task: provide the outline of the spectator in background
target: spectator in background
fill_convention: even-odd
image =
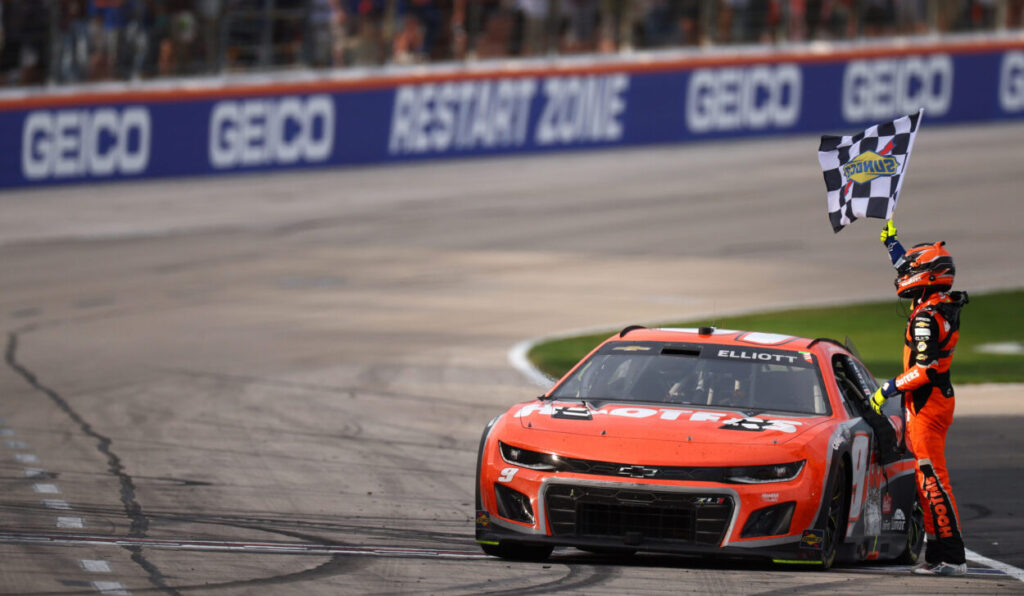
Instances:
[[[392,61],[397,64],[409,64],[423,61],[426,55],[424,51],[425,41],[424,29],[415,13],[410,12],[402,17],[400,27],[394,38],[392,46]]]
[[[63,83],[72,83],[82,81],[87,77],[89,70],[89,58],[90,54],[88,22],[86,18],[86,5],[85,0],[66,0],[61,4],[58,25],[57,56],[54,62],[55,70],[53,77],[56,82]]]
[[[926,12],[927,8],[926,4],[926,0],[894,0],[895,26],[896,33],[901,34],[918,34],[927,32]]]
[[[641,0],[639,7],[642,14],[641,23],[641,38],[638,46],[646,48],[659,48],[678,44],[680,40],[679,22],[675,16],[671,0]]]
[[[465,59],[468,48],[469,39],[467,29],[467,21],[466,0],[453,0],[449,23],[450,29],[450,37],[449,48],[451,57],[457,60]]]
[[[862,34],[867,37],[876,37],[891,33],[892,28],[891,25],[894,21],[893,5],[892,0],[861,0],[861,12],[860,17]]]
[[[996,0],[968,0],[965,7],[964,16],[965,28],[971,30],[989,30],[994,28],[995,24],[996,4]]]
[[[221,15],[223,8],[223,0],[196,0],[196,13],[198,18],[201,43],[201,62],[203,66],[203,70],[209,73],[214,73],[220,70],[223,58],[219,52]],[[315,11],[315,3],[311,11]]]
[[[593,52],[597,49],[600,18],[598,0],[562,0],[563,12],[565,24],[561,42],[561,52],[570,53]]]
[[[119,50],[116,59],[117,70],[115,77],[122,79],[130,79],[134,80],[140,78],[145,68],[147,51],[149,51],[149,23],[147,19],[147,8],[145,0],[125,0],[122,6],[122,24],[118,45]]]
[[[520,54],[524,56],[533,56],[546,54],[548,50],[548,44],[549,0],[516,0],[515,5],[520,17],[521,27],[521,35]]]
[[[2,6],[3,28],[3,48],[0,54],[0,69],[7,85],[41,85],[50,73],[51,47],[49,36],[50,13],[49,4],[41,2],[5,2]]]
[[[482,10],[478,13],[482,26],[473,43],[473,56],[483,59],[509,56],[512,47],[515,25],[515,15],[509,10],[501,6],[499,2],[494,2],[488,7],[482,6],[477,8]]]
[[[403,17],[414,16],[418,22],[421,35],[421,46],[415,50],[427,60],[439,58],[444,54],[438,47],[442,32],[443,16],[438,0],[406,0],[403,10]]]
[[[346,13],[354,16],[346,22],[349,26],[347,36],[351,44],[351,62],[356,65],[376,65],[381,64],[385,61],[387,52],[383,29],[383,20],[387,5],[387,0],[348,0]]]
[[[90,47],[92,52],[90,71],[90,79],[95,80],[104,80],[112,78],[115,74],[118,54],[118,44],[122,22],[122,6],[123,0],[89,0],[88,14],[89,18]]]
[[[339,66],[344,64],[345,33],[344,29],[346,16],[340,0],[311,0],[309,12],[308,63],[313,66]]]
[[[180,75],[191,74],[195,72],[195,66],[196,42],[198,38],[198,27],[194,13],[187,8],[190,3],[180,1],[176,3],[168,3],[169,12],[169,35],[160,41],[158,70],[161,75]]]

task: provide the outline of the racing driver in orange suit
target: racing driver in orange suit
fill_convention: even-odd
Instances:
[[[927,542],[925,558],[912,569],[915,574],[954,576],[966,575],[965,550],[955,501],[950,485],[945,456],[945,439],[953,418],[955,399],[949,371],[958,335],[960,309],[968,302],[966,292],[950,292],[955,274],[953,259],[942,243],[916,245],[908,251],[899,243],[894,223],[889,220],[881,235],[898,275],[895,283],[899,297],[913,299],[913,306],[905,333],[904,372],[882,384],[871,398],[872,408],[879,413],[885,400],[902,394],[907,412],[907,439],[916,459],[917,490],[923,509]]]

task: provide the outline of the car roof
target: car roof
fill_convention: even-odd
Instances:
[[[708,327],[698,328],[649,328],[638,326],[630,326],[605,341],[640,341],[702,343],[743,347],[759,347],[792,351],[806,351],[814,349],[816,346],[831,345],[846,351],[845,347],[838,341],[826,338],[813,339],[783,334],[741,330],[717,329]]]

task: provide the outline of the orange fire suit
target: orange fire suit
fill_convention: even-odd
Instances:
[[[953,419],[955,399],[949,373],[954,349],[958,339],[960,309],[966,302],[966,294],[959,292],[941,292],[932,294],[916,304],[911,314],[905,334],[904,372],[895,378],[895,388],[904,394],[907,416],[907,440],[916,460],[916,472],[919,498],[923,508],[925,528],[929,538],[928,560],[932,563],[943,562],[958,564],[965,563],[965,553],[956,504],[949,481],[945,455],[945,438]]]

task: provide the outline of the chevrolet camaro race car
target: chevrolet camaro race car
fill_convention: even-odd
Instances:
[[[881,416],[871,411],[868,400],[878,385],[849,349],[833,340],[715,329],[650,329],[631,326],[602,343],[537,400],[516,405],[487,424],[479,446],[476,489],[476,538],[486,553],[509,559],[542,560],[558,545],[596,552],[649,551],[758,558],[828,568],[836,561],[891,560],[907,565],[917,561],[923,541],[922,513],[916,497],[913,458],[904,447],[901,400],[888,400]]]

